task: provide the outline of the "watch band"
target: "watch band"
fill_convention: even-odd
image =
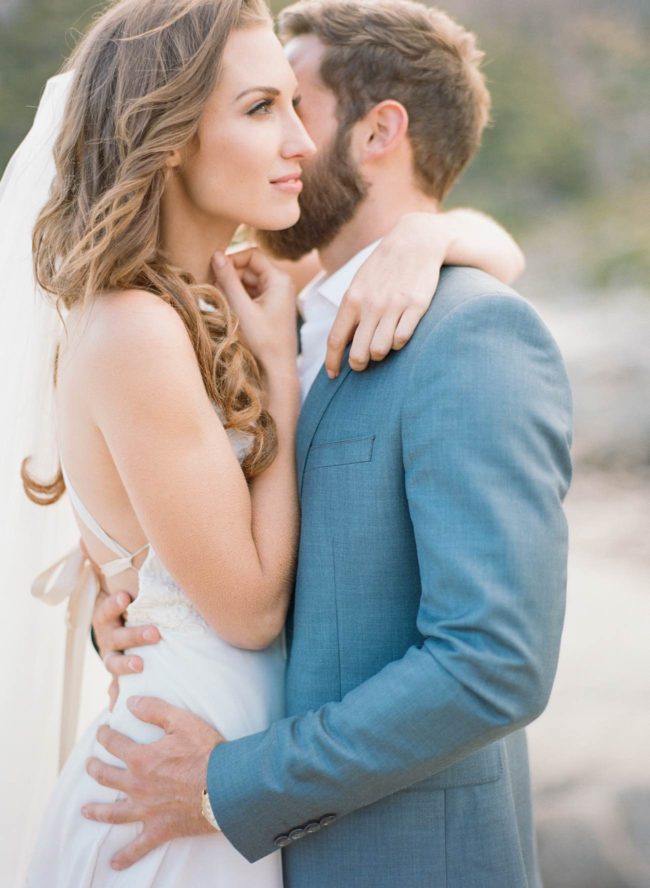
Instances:
[[[203,789],[201,803],[201,811],[204,818],[213,828],[215,830],[221,832],[220,828],[212,810],[207,787]]]

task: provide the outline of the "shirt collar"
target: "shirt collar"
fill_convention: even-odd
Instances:
[[[301,315],[305,318],[305,306],[317,296],[319,296],[338,308],[356,273],[380,243],[380,238],[358,252],[345,264],[329,276],[324,271],[318,274],[301,292],[298,297],[298,305]]]

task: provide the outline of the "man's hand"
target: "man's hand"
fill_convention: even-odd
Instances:
[[[144,828],[137,838],[116,855],[111,864],[114,869],[126,869],[158,846],[174,838],[210,833],[212,829],[201,814],[202,791],[205,787],[208,761],[213,748],[224,741],[223,736],[214,728],[192,713],[155,698],[133,697],[128,700],[129,709],[138,719],[162,727],[166,734],[159,740],[148,744],[139,744],[104,725],[97,731],[97,739],[106,750],[124,762],[126,768],[113,767],[95,758],[88,759],[87,772],[99,783],[124,793],[128,799],[110,804],[94,803],[85,805],[81,812],[87,819],[115,824],[141,822]]]
[[[112,712],[118,693],[118,679],[120,675],[143,671],[143,659],[136,655],[125,655],[124,650],[139,646],[154,644],[160,640],[160,632],[154,626],[144,626],[124,627],[124,618],[127,607],[131,602],[131,598],[127,592],[122,591],[112,594],[101,593],[95,605],[92,623],[96,641],[105,667],[113,677],[109,690],[110,702],[109,708]]]

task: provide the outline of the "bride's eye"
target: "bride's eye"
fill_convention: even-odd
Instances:
[[[247,112],[247,116],[266,115],[271,113],[271,108],[273,107],[274,101],[271,99],[266,99],[257,103]]]

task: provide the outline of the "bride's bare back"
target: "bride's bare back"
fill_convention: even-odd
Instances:
[[[290,585],[293,553],[291,539],[285,539],[278,549],[277,524],[253,511],[251,494],[228,436],[206,392],[188,334],[176,311],[157,297],[139,290],[102,295],[84,312],[74,308],[67,319],[68,335],[60,351],[56,406],[61,459],[70,480],[84,504],[105,531],[132,553],[149,542],[202,615],[222,637],[239,646],[259,647],[269,643],[282,629]],[[274,514],[295,512],[290,484],[284,481],[284,495],[280,494],[277,473],[287,479],[286,459],[271,466],[252,486],[275,488]],[[80,522],[81,535],[93,560],[102,565],[115,555]],[[109,580],[107,587],[137,593],[137,574],[134,569]],[[146,557],[143,552],[133,564],[136,568]]]
[[[71,310],[66,319],[67,336],[60,342],[56,395],[57,434],[61,460],[70,481],[86,506],[103,529],[132,553],[140,549],[147,541],[103,436],[94,419],[97,397],[101,395],[91,383],[94,359],[93,342],[107,335],[106,315],[111,309],[105,304],[110,297],[98,300],[87,313],[76,307]],[[109,561],[116,556],[76,515],[81,537],[90,556],[98,566]],[[102,585],[108,591],[127,590],[132,598],[137,595],[138,583],[136,570],[128,570],[116,577],[104,580]],[[133,560],[134,568],[138,568],[146,557],[146,550]],[[125,379],[125,397],[128,397],[129,380]]]

